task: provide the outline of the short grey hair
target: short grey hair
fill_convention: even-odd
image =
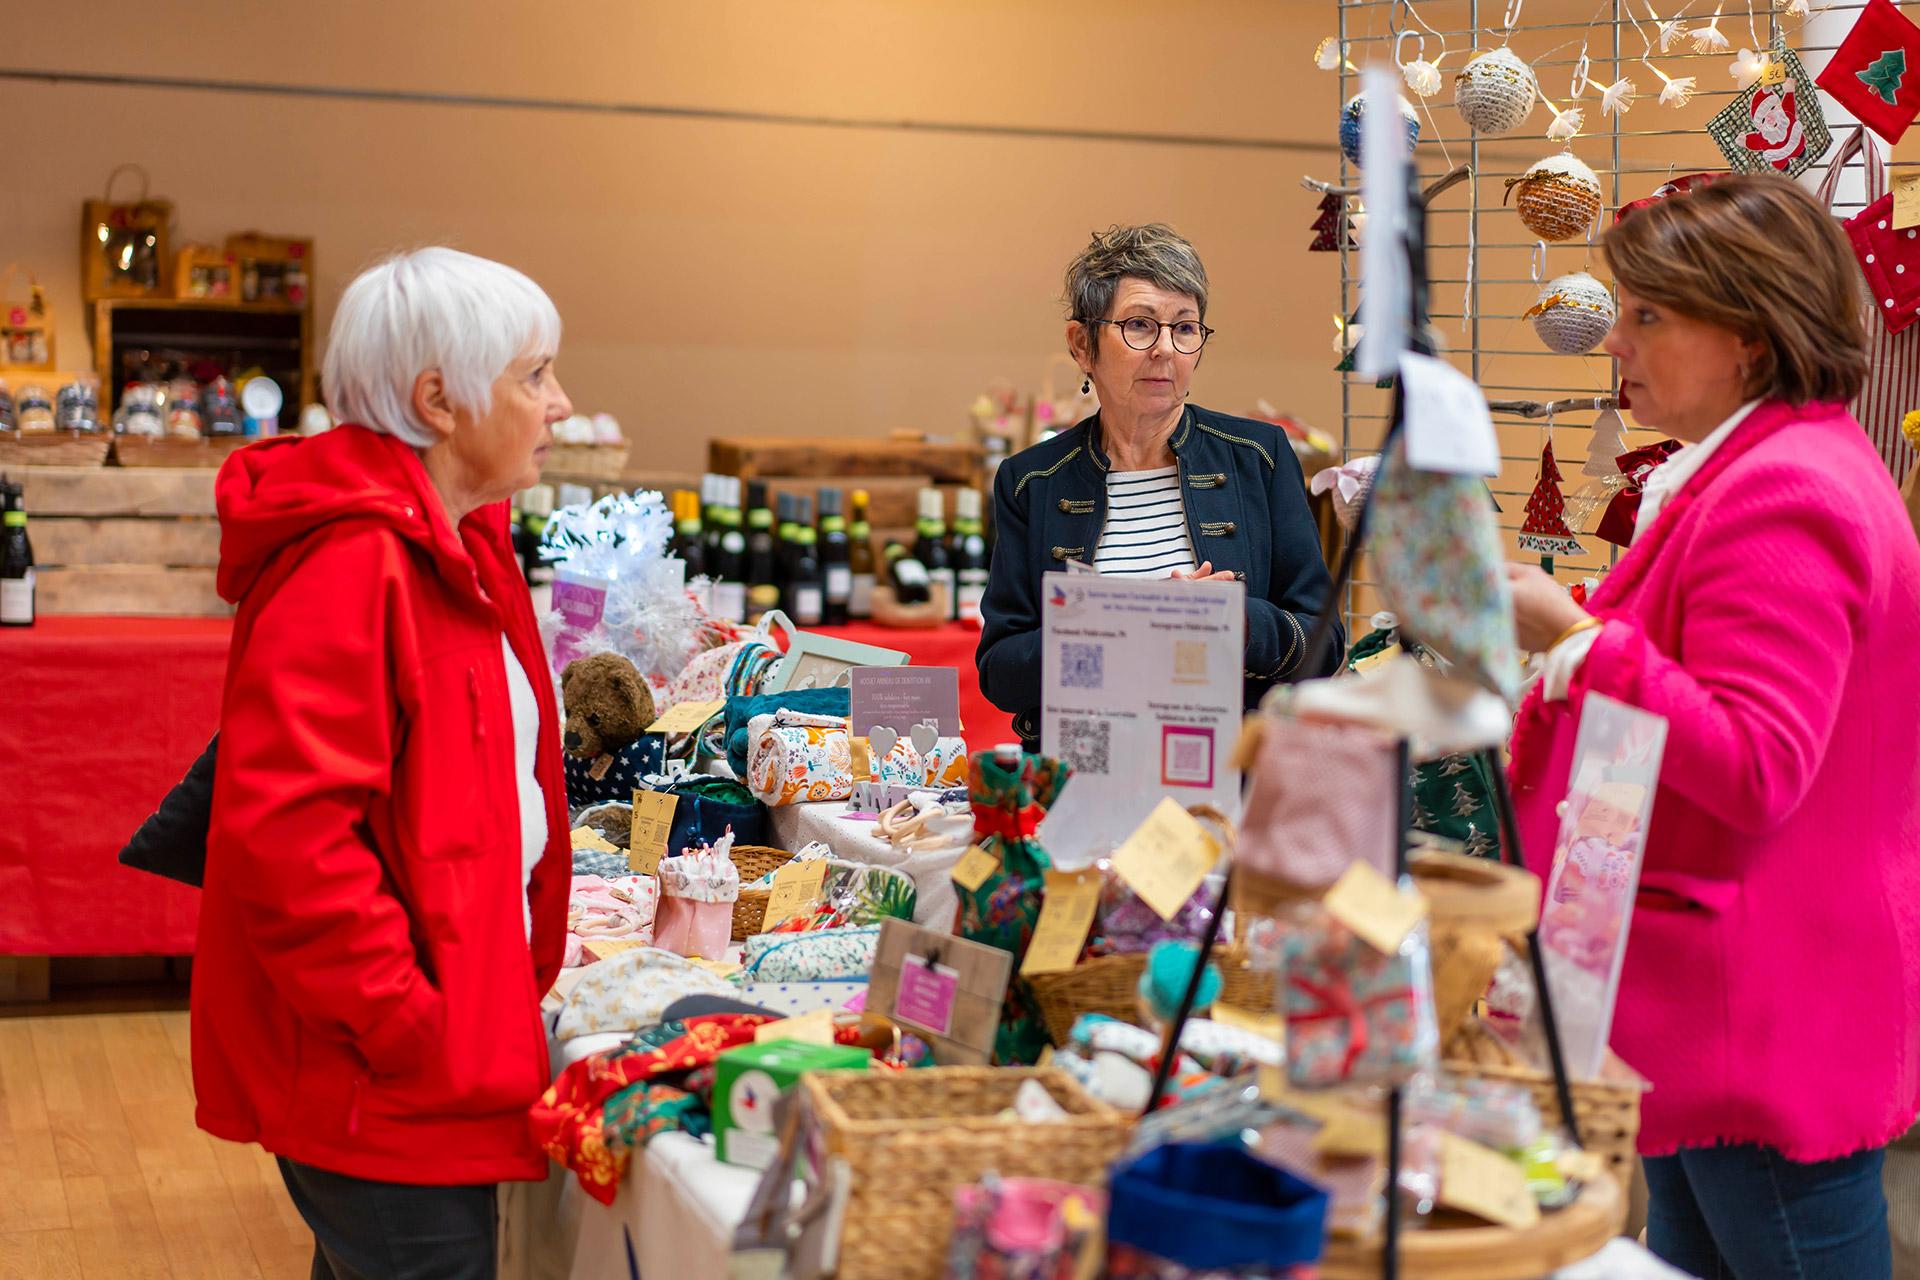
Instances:
[[[1162,222],[1131,226],[1113,225],[1103,232],[1094,232],[1087,247],[1068,265],[1065,280],[1065,299],[1071,320],[1083,322],[1106,319],[1120,280],[1130,277],[1139,278],[1168,291],[1194,297],[1201,321],[1205,320],[1208,302],[1208,276],[1193,245]]]
[[[435,443],[438,435],[415,415],[412,402],[414,384],[421,373],[438,369],[454,406],[479,414],[490,409],[492,384],[517,359],[531,355],[551,357],[558,352],[561,320],[549,296],[526,275],[501,263],[444,247],[430,247],[395,255],[361,273],[348,285],[334,314],[322,375],[326,404],[336,421],[356,423],[424,450]]]

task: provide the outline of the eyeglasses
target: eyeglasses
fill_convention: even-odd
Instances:
[[[1123,321],[1095,320],[1084,322],[1093,325],[1111,325],[1117,328],[1126,344],[1136,350],[1151,350],[1157,343],[1162,329],[1170,330],[1173,348],[1181,354],[1194,354],[1200,351],[1215,330],[1197,321],[1190,320],[1168,323],[1158,322],[1146,317],[1131,317]]]

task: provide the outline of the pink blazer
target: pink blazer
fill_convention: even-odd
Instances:
[[[1766,1144],[1801,1162],[1831,1158],[1884,1144],[1910,1127],[1920,1098],[1920,548],[1889,474],[1853,418],[1838,404],[1762,403],[1664,509],[1600,586],[1588,607],[1605,622],[1564,703],[1543,703],[1536,688],[1522,707],[1513,742],[1515,800],[1528,861],[1543,877],[1551,860],[1583,698],[1596,691],[1668,718],[1669,729],[1612,1035],[1613,1049],[1654,1083],[1643,1104],[1640,1150],[1649,1156],[1724,1142]]]

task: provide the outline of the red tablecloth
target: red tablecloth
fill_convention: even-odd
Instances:
[[[68,617],[44,617],[33,628],[0,628],[0,633],[0,908],[0,955],[191,954],[197,922],[197,891],[118,865],[116,852],[198,755],[217,724],[231,622],[224,618]],[[856,625],[821,630],[847,639],[910,652],[916,664],[960,669],[960,704],[968,741],[977,750],[1011,739],[1010,720],[981,697],[972,659],[979,632],[956,625],[921,632]]]

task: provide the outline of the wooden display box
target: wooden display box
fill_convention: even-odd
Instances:
[[[212,468],[130,469],[31,465],[9,477],[23,484],[37,566],[37,605],[42,614],[225,615],[232,611],[219,597],[214,585],[219,546]]]
[[[129,468],[198,468],[217,469],[237,449],[253,440],[238,436],[186,438],[119,435],[114,437],[113,456],[119,466]]]
[[[819,478],[859,474],[869,476],[927,476],[937,481],[965,486],[979,483],[984,451],[975,443],[848,436],[843,437],[724,437],[709,442],[709,470],[746,479],[774,477]]]

